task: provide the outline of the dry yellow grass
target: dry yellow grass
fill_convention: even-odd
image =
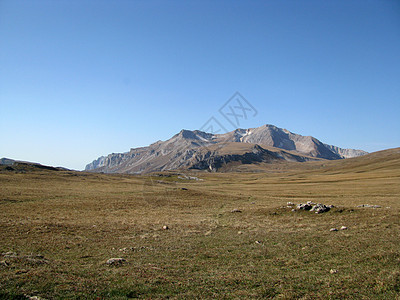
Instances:
[[[89,299],[164,298],[232,298],[331,299],[353,298],[376,299],[397,299],[400,292],[400,160],[399,148],[361,158],[332,162],[316,162],[265,168],[263,173],[195,173],[202,181],[179,179],[175,173],[142,176],[93,174],[76,172],[32,170],[22,173],[1,169],[0,174],[0,253],[16,252],[0,256],[0,298],[14,298],[37,295],[49,299],[64,299],[85,298]],[[288,201],[296,203],[311,201],[336,205],[330,212],[322,214],[301,211],[293,212],[285,206]],[[118,267],[110,267],[104,262],[111,257],[126,258],[126,263]],[[377,209],[356,207],[361,204],[373,204],[383,206]],[[347,226],[348,230],[330,232],[329,228]],[[242,212],[231,213],[234,208]]]

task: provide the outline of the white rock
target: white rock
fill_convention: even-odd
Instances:
[[[125,248],[120,248],[119,251],[122,252],[134,251],[134,247],[123,247]]]
[[[107,260],[106,263],[107,264],[111,266],[114,266],[121,265],[127,261],[123,258],[111,258]]]
[[[32,300],[47,300],[44,298],[42,298],[38,296],[27,296],[26,294],[27,299]]]

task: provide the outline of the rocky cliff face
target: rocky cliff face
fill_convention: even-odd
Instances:
[[[242,149],[237,149],[235,141],[232,143],[227,143],[215,150],[213,146],[211,147],[202,149],[195,153],[191,160],[190,169],[196,169],[203,170],[208,169],[211,171],[216,171],[224,166],[234,162],[241,164],[268,163],[284,161],[302,162],[312,160],[316,160],[315,158],[298,155],[282,150],[277,150],[273,151],[265,149],[258,145],[247,143],[245,147],[239,147]]]
[[[214,134],[197,131],[183,130],[166,141],[159,141],[147,147],[135,148],[125,153],[116,153],[100,157],[86,166],[85,170],[90,171],[113,173],[143,173],[186,168],[205,169],[215,170],[230,162],[236,162],[244,164],[250,163],[269,162],[281,160],[298,161],[306,161],[312,159],[327,159],[331,160],[359,156],[366,154],[363,150],[345,149],[323,143],[314,137],[299,135],[272,125],[265,125],[257,128],[245,129],[239,129],[223,134]],[[269,146],[277,150],[271,151],[267,150]]]
[[[325,144],[313,137],[309,136],[304,136],[293,133],[285,129],[279,128],[273,125],[265,125],[257,128],[247,129],[239,129],[222,135],[218,138],[239,142],[250,143],[278,148],[292,151],[296,151],[302,154],[314,157],[329,159],[330,160],[335,159],[356,157],[367,154],[365,151],[352,149],[343,149],[336,146]]]
[[[333,152],[338,154],[341,158],[350,158],[362,156],[368,154],[368,152],[362,150],[350,149],[346,149],[340,148],[336,146],[324,144],[324,146],[325,146]]]

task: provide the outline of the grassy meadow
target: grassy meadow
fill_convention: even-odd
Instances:
[[[127,299],[132,298],[171,299],[237,299],[241,298],[296,299],[400,299],[400,157],[398,149],[362,158],[331,162],[314,162],[267,168],[262,172],[220,173],[182,172],[203,180],[183,180],[175,172],[146,175],[110,175],[68,171],[0,169],[0,299],[23,299],[34,296],[46,299]],[[305,211],[291,211],[286,202],[303,203],[308,201],[335,205],[329,212],[321,214]],[[125,258],[121,265],[111,266],[105,263],[110,258]],[[362,204],[380,205],[380,208],[356,207]],[[347,230],[329,231],[346,225]]]

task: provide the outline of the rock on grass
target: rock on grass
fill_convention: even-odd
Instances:
[[[124,258],[111,258],[107,260],[106,263],[107,264],[110,266],[120,266],[127,262],[126,261]]]

